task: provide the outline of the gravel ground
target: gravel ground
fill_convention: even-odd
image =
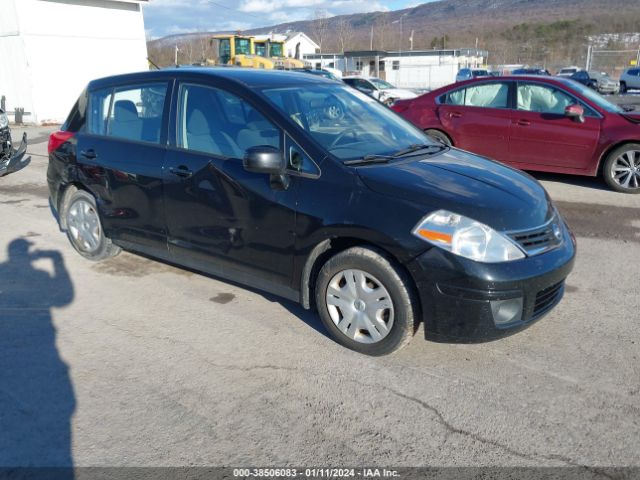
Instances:
[[[407,348],[390,357],[368,358],[346,350],[329,339],[317,316],[287,301],[127,253],[97,265],[78,257],[59,232],[49,210],[45,181],[47,128],[30,128],[32,164],[20,173],[0,179],[0,300],[4,306],[0,311],[0,466],[31,465],[125,466],[232,465],[529,466],[640,466],[640,295],[640,196],[610,193],[599,180],[544,174],[537,174],[578,236],[579,253],[564,301],[548,316],[522,333],[493,343],[461,345],[426,342],[419,333]]]

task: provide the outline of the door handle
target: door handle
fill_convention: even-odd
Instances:
[[[183,165],[181,165],[176,168],[172,167],[169,169],[170,173],[183,178],[188,178],[192,176],[193,172],[187,167]]]
[[[91,160],[96,159],[97,157],[97,153],[92,149],[88,149],[90,150],[82,151],[81,150],[80,155],[85,158]]]
[[[462,117],[462,113],[458,112],[451,112],[449,115],[450,118],[460,118]]]
[[[531,122],[529,120],[521,119],[515,122],[515,123],[520,126],[530,126],[531,124]]]

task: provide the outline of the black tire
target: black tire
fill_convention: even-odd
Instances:
[[[616,172],[614,172],[614,168],[616,165],[616,160],[626,152],[632,151],[637,153],[634,154],[636,167],[640,169],[640,144],[636,143],[631,143],[620,146],[609,153],[606,158],[603,168],[603,176],[606,183],[611,189],[621,193],[640,194],[640,179],[636,177],[639,187],[636,187],[632,179],[629,187],[625,187],[618,182],[615,178]],[[640,175],[640,171],[638,171],[638,175]]]
[[[371,247],[352,247],[337,254],[328,260],[321,269],[318,275],[315,288],[315,295],[316,305],[322,322],[336,342],[348,348],[363,354],[375,356],[385,355],[398,350],[407,344],[415,333],[417,325],[417,302],[413,293],[411,280],[406,273],[397,267],[396,263],[383,252]],[[349,337],[338,328],[331,316],[327,302],[327,293],[331,281],[342,272],[351,269],[360,270],[373,278],[385,288],[389,295],[392,305],[393,316],[388,318],[393,320],[392,326],[385,337],[373,343],[362,343]]]
[[[447,146],[453,146],[452,140],[450,139],[448,135],[443,132],[439,130],[431,129],[429,129],[424,132],[435,140]]]
[[[105,236],[103,231],[98,212],[95,199],[91,194],[83,190],[74,190],[66,196],[63,212],[65,219],[66,234],[71,244],[78,253],[84,257],[92,261],[98,261],[113,257],[120,253],[121,249],[112,243],[110,239]],[[76,227],[81,222],[74,217],[74,212],[81,208],[86,208],[88,209],[92,218],[91,222],[93,232],[95,232],[95,245],[91,245],[81,240]]]
[[[620,88],[619,93],[623,94],[627,92],[627,89],[626,82],[622,81],[624,82],[620,82]]]

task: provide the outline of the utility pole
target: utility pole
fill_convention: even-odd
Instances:
[[[174,64],[177,68],[178,66],[178,55],[179,49],[177,44],[176,42],[175,49]]]
[[[591,43],[588,47],[587,57],[586,62],[585,70],[589,71],[591,67],[592,60],[591,59],[593,51],[592,52],[592,47]]]
[[[414,30],[411,31],[410,42],[410,50],[413,51],[414,37]]]
[[[371,27],[370,38],[370,50],[373,51],[373,47],[374,33],[374,26],[372,23]]]

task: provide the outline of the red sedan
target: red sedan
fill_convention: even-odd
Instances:
[[[495,159],[521,169],[594,176],[601,175],[613,190],[628,193],[640,193],[640,114],[629,112],[607,100],[589,88],[571,80],[555,77],[523,76],[479,78],[447,86],[411,100],[398,101],[391,108],[432,136],[444,143]]]

